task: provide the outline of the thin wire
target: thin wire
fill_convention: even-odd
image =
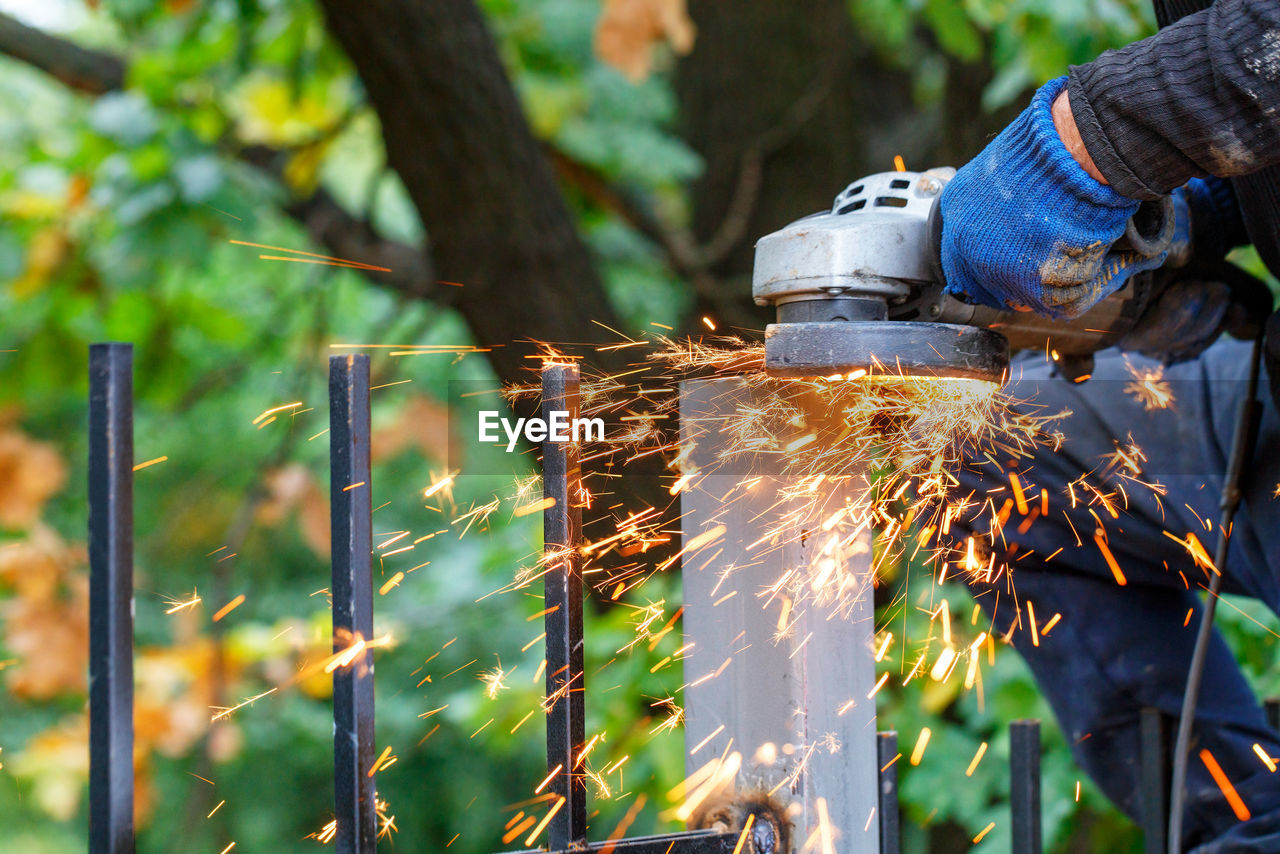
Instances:
[[[1220,502],[1221,515],[1214,564],[1217,571],[1210,580],[1207,599],[1198,629],[1187,679],[1174,749],[1168,829],[1168,854],[1181,854],[1182,821],[1190,738],[1217,604],[1229,549],[1231,525],[1240,503],[1247,466],[1252,453],[1260,407],[1257,401],[1262,345],[1262,338],[1260,334],[1253,342],[1250,371],[1246,395],[1240,405]]]

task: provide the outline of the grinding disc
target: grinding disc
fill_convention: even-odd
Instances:
[[[989,329],[957,324],[898,321],[852,321],[771,324],[766,329],[765,372],[777,377],[813,377],[863,370],[872,375],[917,377],[926,376],[977,379],[997,383],[1003,383],[1008,368],[1010,347],[1003,335]]]

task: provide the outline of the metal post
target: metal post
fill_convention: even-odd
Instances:
[[[1141,710],[1140,724],[1141,758],[1141,816],[1144,835],[1144,853],[1149,854],[1166,854],[1167,848],[1168,812],[1170,788],[1170,719],[1161,709],[1148,707]]]
[[[1040,854],[1042,849],[1041,830],[1040,755],[1040,724],[1038,720],[1020,720],[1012,722],[1010,730],[1010,767],[1012,854]]]
[[[583,605],[581,566],[581,478],[578,447],[576,443],[545,441],[542,447],[543,497],[551,502],[544,512],[544,596],[546,641],[547,745],[547,767],[552,779],[547,790],[567,800],[554,816],[547,832],[551,851],[562,850],[586,841],[586,798],[585,775],[579,767],[584,740]],[[542,367],[542,417],[551,424],[551,412],[567,412],[570,422],[579,416],[579,368],[575,365],[548,363]]]
[[[771,393],[731,378],[682,382],[680,408],[682,457],[698,475],[680,493],[684,543],[720,530],[713,543],[683,557],[684,629],[689,651],[685,661],[686,767],[691,774],[713,759],[726,754],[741,766],[725,792],[706,797],[691,815],[691,827],[713,821],[717,806],[739,813],[755,791],[773,792],[774,806],[787,814],[796,851],[814,834],[837,838],[839,850],[873,854],[879,850],[879,833],[873,816],[878,804],[873,645],[869,533],[862,549],[850,547],[840,556],[839,569],[864,587],[840,614],[800,598],[799,590],[771,597],[763,595],[789,571],[809,575],[827,539],[820,534],[822,522],[851,498],[838,487],[825,490],[819,504],[791,515],[778,504],[781,493],[796,486],[800,478],[778,473],[776,457],[727,470],[715,468],[726,452],[739,450],[723,425],[735,413],[770,403],[757,395]]]
[[[348,650],[354,644],[373,639],[370,443],[369,356],[354,354],[330,357],[330,410],[333,652]],[[350,662],[334,670],[334,711],[336,851],[340,854],[366,854],[375,850],[377,830],[375,778],[369,773],[374,762],[374,663],[371,649],[365,649]]]
[[[89,460],[90,656],[89,660],[90,726],[90,791],[89,850],[95,854],[127,854],[134,851],[133,692],[133,446],[132,345],[120,343],[103,343],[90,346]]]
[[[901,845],[900,832],[897,761],[899,757],[897,731],[887,731],[878,733],[877,740],[877,758],[879,778],[879,802],[880,854],[899,854]]]
[[[1274,697],[1265,699],[1264,706],[1268,722],[1274,731],[1280,733],[1280,698]]]

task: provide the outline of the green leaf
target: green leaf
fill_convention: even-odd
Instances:
[[[965,62],[975,62],[982,56],[983,44],[981,36],[965,13],[964,8],[953,0],[926,0],[925,15],[934,33],[945,50]]]

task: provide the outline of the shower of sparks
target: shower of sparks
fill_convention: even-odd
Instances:
[[[1147,411],[1159,410],[1172,408],[1174,400],[1171,385],[1164,378],[1164,370],[1162,366],[1142,367],[1126,362],[1126,366],[1133,379],[1124,388],[1124,392],[1131,395],[1142,404]]]
[[[582,573],[598,595],[631,613],[630,630],[609,647],[617,656],[653,653],[645,669],[667,673],[689,653],[680,628],[682,610],[646,596],[645,581],[679,566],[716,572],[716,605],[769,607],[773,642],[798,651],[812,635],[801,621],[807,612],[830,620],[847,616],[880,585],[900,578],[906,564],[925,567],[926,588],[915,602],[898,599],[903,614],[917,607],[930,627],[922,640],[879,627],[871,650],[882,671],[866,698],[914,681],[976,690],[981,709],[983,667],[995,665],[996,644],[1008,644],[1016,630],[1032,644],[1045,641],[1062,615],[1037,615],[1032,604],[1013,595],[1013,569],[998,556],[1006,531],[1022,534],[1053,513],[1077,529],[1078,546],[1107,561],[1119,585],[1127,583],[1112,551],[1119,521],[1137,492],[1159,499],[1164,489],[1144,479],[1145,455],[1130,438],[1055,496],[1035,481],[1034,451],[1063,443],[1054,422],[1064,415],[1024,406],[994,384],[971,380],[904,377],[884,368],[808,379],[775,379],[763,371],[763,348],[729,336],[683,341],[625,337],[597,350],[638,353],[632,365],[610,374],[593,372],[585,359],[543,344],[536,361],[581,365],[581,417],[605,419],[606,437],[578,447],[585,477],[569,493],[569,502],[583,510]],[[413,493],[430,522],[420,530],[387,530],[376,543],[376,557],[384,560],[445,533],[465,538],[497,519],[516,520],[557,509],[537,477],[523,477],[491,497],[454,498],[456,471],[436,472]],[[508,705],[523,696],[523,709],[477,712],[473,737],[507,728],[512,734],[583,684],[574,680],[530,704],[526,687],[507,692],[515,666],[475,672],[476,659],[431,665],[452,639],[413,672],[418,687],[431,692],[452,675],[475,676],[488,699]],[[716,731],[687,746],[707,762],[671,790],[666,819],[687,822],[743,771],[743,748]],[[962,577],[1004,582],[1018,619],[1003,634],[936,597],[937,585]],[[629,744],[614,733],[599,732],[580,748],[572,774],[589,781],[598,799],[626,798],[621,769],[629,756],[608,756],[608,743]],[[545,790],[563,767],[549,773],[502,829],[503,844],[534,845],[566,801]],[[730,523],[739,512],[748,512],[753,526],[747,547],[732,545],[743,564],[764,562],[802,546],[805,561],[788,560],[770,584],[734,589],[739,566],[721,556],[742,533]],[[665,467],[661,502],[636,508],[618,496],[616,477],[629,465],[646,459]],[[539,597],[541,578],[565,563],[565,548],[549,548],[529,557],[508,582],[478,599],[500,594]],[[775,792],[795,783],[817,751],[835,752],[840,746],[834,736],[805,743],[761,746],[753,762],[771,765],[785,752],[787,772]],[[367,651],[390,641],[338,638],[332,653],[306,663],[290,683],[348,666],[365,667]],[[677,690],[654,698],[640,737],[661,738],[685,723]],[[689,497],[711,495],[723,509],[683,535],[671,509]],[[1172,406],[1172,395],[1160,373],[1145,372],[1126,389],[1152,409]],[[958,474],[977,462],[1004,472],[987,493],[962,494]],[[721,650],[681,690],[717,678],[750,643]],[[346,348],[385,347],[390,355],[483,352],[476,347],[394,345],[334,345]],[[542,633],[519,650],[536,686],[546,674]],[[447,703],[436,695],[423,703],[423,742],[439,729]],[[682,410],[678,384],[693,376],[720,381]],[[518,412],[538,402],[541,388],[533,384],[503,390]],[[923,763],[932,732],[925,726],[907,757],[912,766]],[[270,408],[254,419],[261,426],[304,405],[300,401]],[[395,595],[408,572],[389,568],[379,593]],[[1198,564],[1204,549],[1191,533],[1175,538]],[[983,741],[964,773],[973,777],[988,748]],[[395,761],[388,747],[369,770],[371,774]],[[832,847],[835,830],[824,819],[822,850]],[[337,828],[332,822],[312,836],[330,842]],[[222,718],[266,695],[261,694],[218,714]],[[379,803],[382,834],[394,825]],[[168,601],[175,611],[196,605],[194,590],[191,602]]]
[[[478,679],[485,684],[485,694],[491,700],[496,699],[501,691],[505,690],[509,687],[503,680],[508,677],[515,668],[510,671],[504,670],[499,662],[498,666],[477,675]]]

